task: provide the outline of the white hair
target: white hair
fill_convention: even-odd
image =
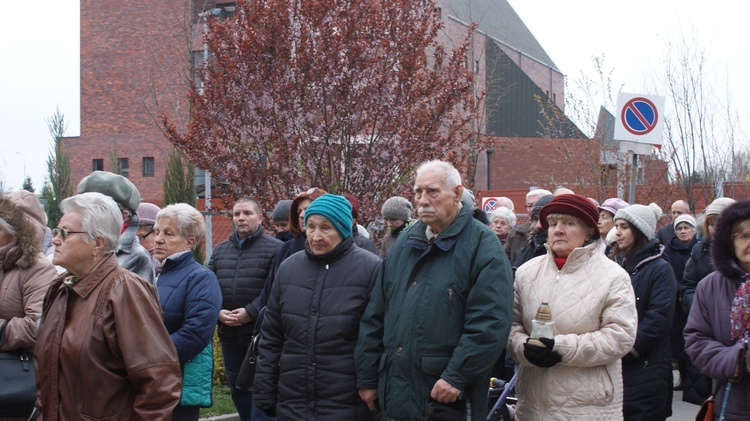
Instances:
[[[544,189],[536,189],[530,191],[526,194],[526,198],[527,200],[535,197],[539,198],[546,195],[550,195],[553,193],[548,190]]]
[[[118,249],[118,244],[123,221],[121,212],[116,202],[110,197],[97,192],[88,192],[75,195],[64,199],[60,204],[60,208],[64,214],[71,212],[80,213],[81,219],[82,230],[86,232],[90,238],[102,237],[105,241],[104,253],[115,253]]]
[[[205,236],[206,231],[205,226],[205,221],[203,215],[196,209],[192,206],[184,203],[170,204],[156,214],[156,219],[157,223],[162,218],[166,218],[171,219],[177,223],[178,230],[182,236],[186,238],[190,237],[194,237],[197,243]]]
[[[496,217],[500,217],[505,218],[508,224],[511,229],[516,226],[517,219],[515,213],[506,207],[504,206],[500,206],[495,209],[490,215],[490,223]]]
[[[460,174],[454,166],[447,162],[439,160],[431,160],[423,163],[417,168],[416,172],[417,176],[421,175],[423,172],[433,170],[442,172],[444,176],[445,185],[450,189],[462,184]]]

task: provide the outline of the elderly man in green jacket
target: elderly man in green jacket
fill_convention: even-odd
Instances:
[[[358,345],[355,352],[358,388],[361,397],[373,411],[378,403],[385,419],[402,420],[457,419],[484,420],[487,410],[486,399],[491,368],[502,352],[508,338],[513,312],[512,273],[506,254],[494,233],[487,227],[472,218],[472,209],[459,203],[463,189],[458,171],[447,162],[430,161],[421,165],[417,171],[414,190],[419,220],[399,236],[383,264],[361,322]]]

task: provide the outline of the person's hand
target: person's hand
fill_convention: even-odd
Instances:
[[[219,322],[228,326],[233,326],[236,321],[236,317],[232,316],[230,311],[225,309],[221,309],[219,315]]]
[[[231,311],[231,313],[236,319],[239,323],[240,325],[250,323],[251,319],[246,310],[244,307],[242,307]]]
[[[378,394],[378,389],[359,389],[359,395],[363,401],[367,404],[368,409],[371,411],[375,411],[376,409],[375,402],[377,398]]]
[[[251,320],[245,308],[239,308],[234,310],[230,310],[222,309],[219,314],[219,321],[224,324],[231,327],[237,327],[250,322]]]
[[[554,339],[548,338],[538,338],[546,347],[541,347],[534,345],[528,343],[528,339],[524,346],[524,356],[530,363],[539,367],[548,368],[553,366],[562,361],[561,355],[553,350],[554,344]]]
[[[443,403],[452,403],[456,401],[460,395],[461,391],[451,385],[443,379],[439,379],[435,384],[430,394],[431,398],[438,402]]]

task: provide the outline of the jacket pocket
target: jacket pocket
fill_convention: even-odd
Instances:
[[[578,367],[575,369],[580,372],[580,387],[576,387],[571,397],[571,400],[582,405],[608,406],[612,403],[614,395],[614,383],[606,365],[586,368]]]

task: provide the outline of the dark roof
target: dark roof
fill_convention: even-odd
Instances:
[[[447,0],[445,6],[448,10],[443,10],[443,18],[452,18],[467,24],[477,22],[480,30],[496,40],[513,48],[532,58],[541,62],[561,73],[555,64],[508,2],[507,0]],[[444,15],[447,11],[448,16]]]

